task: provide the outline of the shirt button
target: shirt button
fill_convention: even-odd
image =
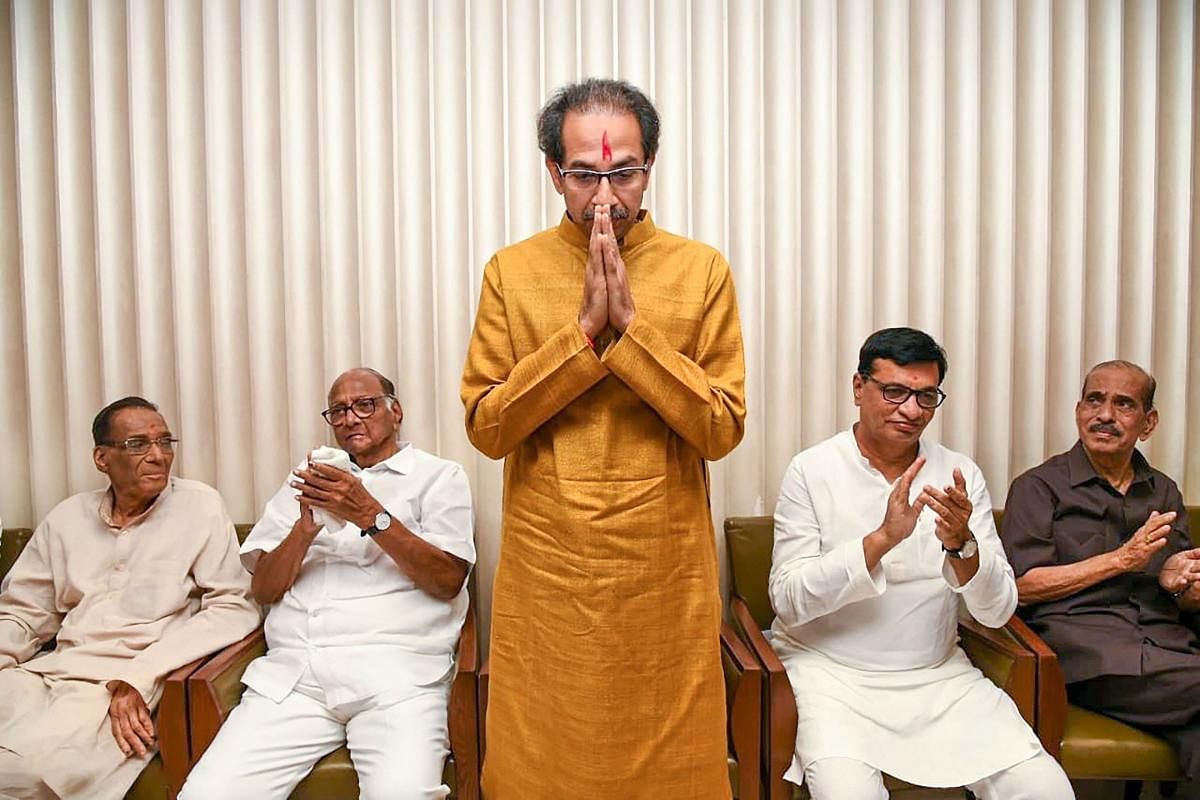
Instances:
[[[122,561],[117,561],[114,565],[115,570],[119,571],[123,571],[125,567],[125,563]]]

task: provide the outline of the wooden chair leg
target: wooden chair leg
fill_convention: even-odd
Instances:
[[[1142,781],[1138,780],[1127,780],[1124,785],[1124,792],[1123,794],[1124,800],[1139,800],[1142,790]]]

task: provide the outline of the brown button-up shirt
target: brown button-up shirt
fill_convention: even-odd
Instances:
[[[1147,519],[1151,511],[1178,512],[1166,546],[1157,552],[1143,569],[1100,582],[1070,596],[1024,608],[1019,612],[1036,632],[1055,650],[1068,683],[1105,675],[1140,675],[1143,642],[1182,652],[1200,652],[1200,646],[1189,627],[1182,623],[1177,602],[1158,585],[1158,574],[1169,555],[1191,547],[1186,509],[1175,481],[1151,467],[1137,450],[1133,455],[1134,478],[1124,496],[1096,472],[1079,441],[1070,451],[1053,457],[1018,477],[1012,484],[1005,507],[1002,541],[1017,578],[1034,567],[1067,565],[1119,548]]]

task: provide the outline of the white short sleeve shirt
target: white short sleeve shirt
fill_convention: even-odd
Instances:
[[[309,547],[294,585],[268,611],[264,628],[269,652],[248,666],[242,682],[278,703],[290,692],[308,668],[322,686],[331,706],[436,683],[452,672],[454,652],[469,603],[466,584],[451,602],[439,600],[422,591],[377,544],[351,523],[331,519]],[[460,464],[436,457],[404,442],[399,453],[365,470],[353,465],[351,471],[396,520],[422,539],[473,565],[475,561],[472,502],[466,474]],[[290,486],[289,476],[241,547],[242,561],[252,572],[260,556],[279,546],[299,516],[298,492]]]

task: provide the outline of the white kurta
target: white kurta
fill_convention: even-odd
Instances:
[[[928,484],[941,488],[953,483],[953,467],[961,468],[974,509],[968,526],[979,543],[980,569],[967,584],[959,586],[934,533],[934,514],[924,509],[911,536],[888,553],[872,573],[867,571],[862,539],[881,524],[892,485],[862,456],[852,432],[847,430],[795,456],[784,477],[775,514],[775,538],[769,587],[776,615],[771,642],[784,663],[797,698],[799,722],[795,758],[785,778],[800,784],[805,766],[823,757],[853,758],[913,784],[934,787],[962,786],[1024,761],[1042,749],[1010,698],[972,665],[957,644],[957,621],[961,605],[981,624],[999,628],[1009,619],[1017,604],[1015,581],[994,528],[991,502],[982,473],[971,460],[936,443],[921,441],[920,453],[927,461],[912,485],[910,501]]]

